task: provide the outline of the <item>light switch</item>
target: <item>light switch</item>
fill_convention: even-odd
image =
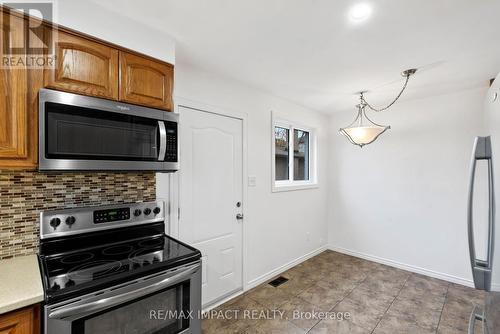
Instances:
[[[249,176],[248,179],[248,186],[253,187],[255,187],[256,186],[257,178],[256,176]]]

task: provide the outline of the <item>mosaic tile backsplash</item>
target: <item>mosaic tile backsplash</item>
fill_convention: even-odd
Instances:
[[[42,173],[34,171],[0,171],[0,259],[8,258],[36,253],[38,249],[39,227],[39,215],[40,211],[73,207],[96,205],[103,205],[115,203],[150,201],[155,201],[155,172],[116,173],[112,172],[78,173]]]

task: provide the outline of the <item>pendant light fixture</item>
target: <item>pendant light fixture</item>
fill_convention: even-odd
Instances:
[[[364,91],[360,92],[360,103],[356,105],[358,109],[357,115],[353,122],[346,127],[340,129],[339,132],[343,134],[352,144],[362,147],[373,142],[383,133],[391,127],[380,125],[372,121],[366,114],[366,107],[376,112],[384,111],[391,107],[400,97],[407,86],[410,76],[414,74],[418,69],[408,69],[401,73],[406,79],[402,89],[396,97],[390,104],[383,108],[378,109],[371,106],[364,98]]]

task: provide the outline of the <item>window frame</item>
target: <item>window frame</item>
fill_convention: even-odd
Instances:
[[[288,120],[284,118],[278,117],[273,113],[271,130],[272,138],[271,162],[272,166],[272,177],[271,181],[272,185],[272,192],[290,191],[297,190],[317,188],[318,187],[317,176],[317,145],[316,130],[312,127],[303,125],[299,123]],[[295,134],[294,130],[301,130],[309,133],[309,153],[308,158],[309,176],[309,180],[294,180],[294,159],[295,161],[294,146]],[[276,149],[275,127],[281,127],[289,130],[288,147],[288,180],[276,180],[276,163],[275,159]]]

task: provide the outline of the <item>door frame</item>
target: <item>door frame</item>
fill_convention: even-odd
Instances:
[[[243,203],[242,210],[244,217],[242,224],[242,261],[241,265],[242,273],[242,291],[246,291],[248,287],[248,268],[247,264],[248,226],[249,222],[248,211],[248,189],[247,185],[248,173],[248,114],[224,108],[219,107],[206,103],[196,101],[178,96],[174,96],[174,100],[175,112],[180,114],[180,108],[187,108],[220,116],[236,119],[242,121],[242,199]],[[169,181],[171,199],[169,200],[170,216],[170,234],[178,238],[179,236],[179,226],[180,222],[179,215],[180,204],[181,178],[179,173],[171,173]],[[230,296],[222,296],[210,304],[214,304]],[[183,154],[181,149],[179,155]],[[182,170],[182,163],[179,168]]]

